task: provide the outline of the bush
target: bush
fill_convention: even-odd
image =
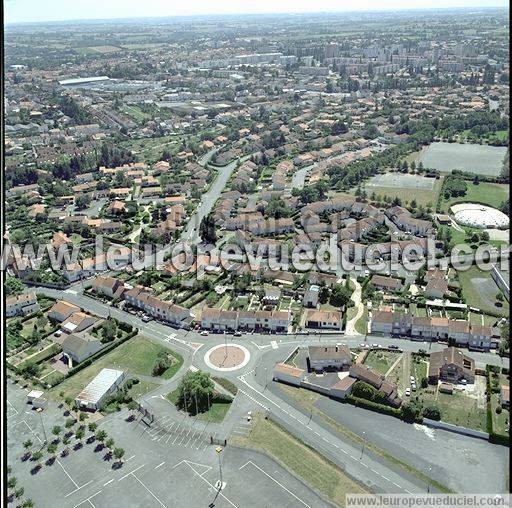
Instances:
[[[423,417],[439,421],[441,418],[441,413],[440,409],[436,406],[435,405],[432,405],[425,407],[422,412]]]
[[[502,413],[502,409],[501,405],[498,405],[495,410],[496,414],[500,414]]]
[[[384,414],[397,417],[399,418],[401,415],[401,411],[396,408],[361,398],[356,397],[352,395],[346,396],[346,401],[358,407],[362,407],[368,409]]]

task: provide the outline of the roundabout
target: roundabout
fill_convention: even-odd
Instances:
[[[249,350],[244,346],[237,344],[218,344],[207,351],[204,356],[204,362],[209,368],[220,372],[228,372],[237,370],[243,368],[249,363],[251,356]]]

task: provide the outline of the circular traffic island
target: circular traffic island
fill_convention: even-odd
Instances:
[[[231,344],[227,345],[223,344],[219,344],[209,349],[204,356],[204,362],[211,369],[224,372],[237,370],[246,366],[250,359],[250,352],[244,346],[236,344]]]

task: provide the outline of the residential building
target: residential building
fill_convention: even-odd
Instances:
[[[464,380],[469,383],[473,383],[475,378],[475,363],[472,358],[464,354],[458,349],[454,347],[448,347],[441,351],[432,353],[431,352],[429,360],[428,373],[427,375],[429,383],[436,384],[440,381],[457,384]]]
[[[336,371],[340,371],[351,365],[352,359],[349,348],[340,344],[335,345],[315,346],[308,346],[308,360],[310,369],[318,372],[335,370]]]
[[[335,330],[342,330],[342,313],[338,311],[329,311],[315,310],[311,309],[306,311],[305,324],[306,328],[328,329]]]
[[[5,303],[5,307],[6,317],[11,317],[19,315],[27,315],[39,311],[40,307],[37,300],[36,294],[32,292],[28,293],[6,298]]]
[[[93,355],[98,352],[106,346],[105,344],[95,337],[85,332],[80,332],[78,333],[72,333],[65,338],[62,343],[62,352],[73,364],[69,366],[75,365],[82,362]]]
[[[63,300],[60,300],[53,305],[46,316],[51,320],[59,322],[63,322],[73,314],[82,310],[79,307]]]
[[[273,370],[273,378],[275,381],[279,381],[296,386],[300,386],[301,382],[305,379],[306,375],[306,371],[284,363],[277,363]]]

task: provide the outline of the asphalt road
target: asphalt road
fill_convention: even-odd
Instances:
[[[41,288],[35,290],[56,298],[63,298],[95,314],[105,317],[109,315],[139,328],[140,333],[152,340],[178,351],[184,358],[184,364],[177,376],[161,385],[153,392],[145,397],[146,400],[166,394],[175,386],[182,374],[192,366],[224,377],[228,377],[239,386],[239,398],[245,397],[252,408],[269,412],[278,421],[295,435],[339,465],[355,478],[364,479],[370,487],[380,492],[412,493],[425,492],[425,485],[415,477],[406,473],[380,458],[366,452],[361,460],[361,449],[351,441],[341,437],[323,422],[318,422],[268,387],[272,374],[272,369],[276,362],[283,361],[292,350],[299,345],[330,342],[341,342],[353,347],[364,341],[364,336],[345,337],[341,334],[331,335],[304,335],[248,334],[236,339],[233,335],[201,335],[196,331],[177,330],[155,321],[144,323],[137,316],[105,304],[81,293],[81,284],[76,284],[73,288],[63,291]],[[230,372],[215,372],[205,364],[204,355],[211,346],[226,343],[242,343],[250,352],[250,360],[244,368]],[[361,429],[367,428],[367,438],[382,446],[384,440],[388,447],[401,436],[400,430],[403,423],[388,417],[381,424],[392,430],[386,435],[379,438],[378,431],[379,414],[366,419],[364,413],[358,415],[357,421]],[[492,447],[496,446],[469,438],[462,438],[454,444],[454,437],[442,431],[435,431],[438,442],[431,447],[440,451],[445,446],[465,446],[464,453],[475,455],[475,447]],[[421,348],[429,350],[430,344],[399,339],[367,336],[366,342],[384,345],[396,344],[406,351],[416,351]],[[486,363],[502,365],[502,359],[494,353],[471,353],[479,366]],[[434,343],[430,346],[432,351],[439,350],[446,346]],[[404,454],[408,446],[397,447],[397,455]],[[425,455],[423,465],[436,462]],[[502,456],[493,457],[493,463],[502,463]],[[407,437],[410,447],[415,439],[412,435]],[[453,482],[462,481],[458,471]],[[343,425],[347,423],[346,419],[342,419]]]

